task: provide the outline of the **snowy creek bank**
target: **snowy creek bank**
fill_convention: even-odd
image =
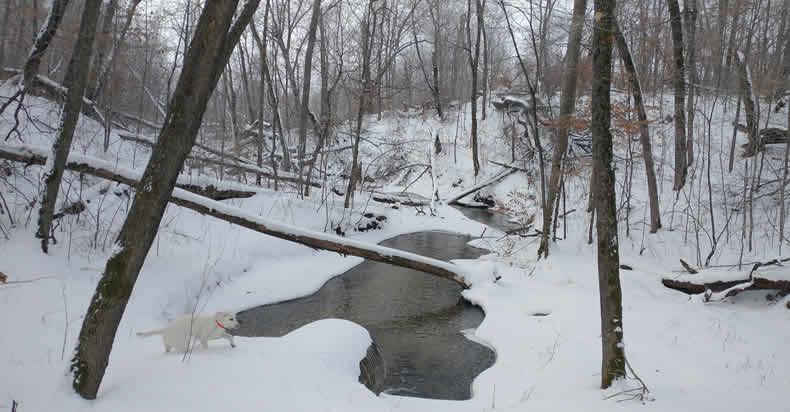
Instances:
[[[362,325],[369,331],[374,343],[361,363],[362,375],[359,379],[374,392],[427,398],[461,400],[471,398],[471,384],[475,377],[494,363],[495,355],[492,350],[465,337],[464,332],[478,327],[484,318],[483,311],[462,298],[460,286],[451,281],[400,267],[370,261],[366,261],[330,280],[319,290],[309,296],[253,308],[237,314],[242,325],[235,333],[242,336],[258,336],[279,337],[316,320],[328,318],[346,319]],[[483,250],[468,246],[469,236],[431,231],[398,236],[380,243],[383,245],[443,260],[458,259],[474,259],[484,254]]]

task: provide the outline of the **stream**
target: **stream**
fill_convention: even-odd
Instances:
[[[396,395],[453,400],[462,400],[471,398],[471,383],[476,376],[495,362],[495,353],[487,347],[467,339],[461,332],[478,327],[484,317],[484,311],[462,299],[460,286],[451,281],[401,267],[365,260],[364,262],[326,282],[316,293],[305,297],[256,307],[239,313],[238,317],[242,324],[234,333],[243,336],[258,336],[279,337],[318,319],[337,318],[350,320],[366,328],[377,345],[386,369],[383,385],[383,392]],[[470,237],[451,233],[430,231],[402,235],[383,241],[381,245],[444,260],[459,259],[474,259],[488,252],[467,245]],[[482,209],[460,208],[464,214],[479,221],[500,227],[504,221]]]

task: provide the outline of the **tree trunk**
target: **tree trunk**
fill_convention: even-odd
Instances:
[[[376,22],[376,17],[374,7],[375,0],[369,0],[362,28],[362,86],[359,99],[359,107],[357,112],[354,141],[352,151],[352,163],[347,190],[345,195],[344,206],[346,209],[350,207],[360,168],[358,164],[359,152],[359,145],[361,137],[362,122],[367,103],[367,97],[372,91],[370,67],[370,63],[372,47],[371,25],[375,30]]]
[[[617,47],[627,73],[634,101],[636,107],[640,133],[640,140],[645,167],[650,208],[651,233],[656,233],[661,226],[660,211],[657,186],[652,149],[649,133],[649,125],[643,101],[640,81],[627,44],[623,35],[615,21],[614,34]]]
[[[82,15],[78,38],[67,71],[64,84],[68,88],[67,99],[61,112],[58,135],[53,145],[50,161],[45,167],[43,179],[45,191],[42,197],[39,215],[37,236],[41,239],[42,250],[47,254],[53,215],[65,165],[83,102],[83,95],[87,80],[88,69],[91,58],[101,0],[87,0]]]
[[[137,7],[142,0],[131,0],[127,13],[126,20],[121,30],[119,37],[113,44],[106,59],[102,59],[102,63],[98,68],[97,80],[95,88],[87,93],[90,98],[94,98],[99,94],[100,94],[108,79],[111,72],[118,53],[118,49],[122,47],[125,42],[126,37],[130,27]]]
[[[605,389],[611,386],[614,380],[625,377],[626,360],[623,341],[622,294],[619,277],[619,254],[615,184],[615,176],[612,168],[613,152],[610,124],[611,117],[610,94],[612,45],[614,37],[615,0],[594,0],[595,17],[593,47],[592,124],[594,177],[594,203],[598,216],[596,223],[597,235],[599,289],[600,297],[602,352],[601,388]]]
[[[478,121],[477,117],[478,79],[478,72],[483,21],[483,16],[485,0],[475,0],[476,28],[476,34],[474,40],[474,52],[472,51],[471,20],[471,0],[467,0],[467,13],[466,17],[467,29],[467,42],[469,46],[468,52],[469,54],[468,58],[471,71],[471,140],[473,161],[474,173],[475,177],[478,176],[480,168],[478,148]]]
[[[543,226],[540,246],[538,250],[538,256],[549,257],[549,234],[552,223],[552,209],[558,193],[563,160],[568,147],[568,132],[575,108],[576,92],[577,68],[579,58],[582,32],[587,0],[574,0],[572,19],[568,42],[559,117],[555,135],[555,141],[552,162],[551,176],[549,181],[548,196],[546,204],[547,210],[543,217]]]
[[[207,2],[197,24],[194,36],[184,59],[184,65],[168,109],[168,115],[136,192],[135,199],[116,242],[115,252],[108,261],[83,321],[71,367],[74,390],[85,399],[95,399],[107,365],[115,335],[138,275],[155,236],[180,170],[193,145],[209,99],[234,47],[258,6],[259,0],[248,0],[233,27],[229,31],[238,0]]]
[[[272,77],[269,69],[267,57],[267,37],[269,0],[267,0],[266,7],[264,14],[264,24],[262,37],[258,34],[254,23],[250,26],[255,42],[258,43],[261,62],[261,70],[263,73],[264,79],[267,86],[269,102],[272,112],[273,131],[275,135],[275,140],[273,140],[273,151],[274,151],[275,142],[278,134],[281,142],[281,149],[283,158],[282,162],[285,170],[290,170],[290,156],[287,145],[285,140],[279,108],[279,102],[275,91]],[[274,152],[272,154],[272,166],[275,170],[275,175],[277,167],[275,163]],[[275,181],[275,191],[278,185]]]
[[[298,149],[299,163],[299,175],[302,179],[305,160],[305,156],[307,141],[306,135],[309,112],[309,104],[312,69],[312,60],[318,23],[321,12],[321,0],[314,0],[307,41],[307,47],[305,55],[304,65],[303,86],[301,102],[299,128],[299,145]],[[302,193],[302,187],[299,192]]]
[[[36,38],[34,45],[28,57],[23,70],[23,77],[24,85],[29,86],[33,86],[33,80],[38,73],[42,58],[56,33],[69,2],[69,0],[53,0],[50,12],[44,25]],[[70,87],[67,82],[66,87]]]
[[[685,116],[684,110],[685,104],[685,86],[683,44],[682,24],[680,12],[677,0],[668,0],[673,46],[673,57],[675,65],[673,73],[674,103],[675,147],[674,183],[673,190],[680,191],[685,184],[688,166],[687,161],[687,156]]]
[[[692,166],[694,159],[694,106],[695,88],[698,82],[696,66],[696,25],[698,9],[696,0],[687,0],[684,11],[685,15],[684,24],[686,28],[687,59],[688,81],[687,120],[687,166]]]

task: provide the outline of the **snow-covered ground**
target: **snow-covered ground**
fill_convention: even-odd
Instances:
[[[371,340],[364,328],[343,320],[320,320],[280,338],[239,338],[235,350],[222,341],[211,342],[209,350],[196,350],[189,355],[165,354],[159,338],[139,339],[134,332],[156,328],[184,313],[242,309],[313,293],[328,279],[359,263],[361,259],[313,249],[253,232],[177,206],[169,206],[118,331],[108,369],[96,401],[84,401],[72,392],[67,368],[83,316],[130,201],[114,183],[104,194],[99,180],[87,179],[83,188],[71,173],[64,188],[74,200],[79,190],[92,200],[80,218],[64,217],[49,255],[43,255],[33,234],[36,210],[25,206],[37,193],[38,166],[0,181],[0,188],[12,211],[15,225],[3,214],[0,219],[9,239],[0,234],[0,269],[9,279],[0,289],[0,410],[10,409],[12,401],[20,402],[17,411],[258,410],[289,411],[431,411],[532,410],[571,411],[652,410],[787,411],[786,394],[790,384],[790,310],[785,309],[786,298],[777,303],[766,302],[764,293],[746,292],[720,303],[707,303],[661,286],[660,278],[681,274],[678,257],[694,263],[697,243],[692,229],[686,236],[682,200],[672,222],[671,147],[662,152],[661,139],[670,142],[671,125],[653,124],[656,162],[661,166],[664,229],[653,235],[643,234],[644,198],[640,161],[636,165],[630,236],[620,231],[621,261],[635,269],[622,271],[625,345],[630,364],[652,391],[644,405],[617,393],[638,385],[630,379],[607,391],[600,391],[600,332],[595,250],[587,244],[586,173],[568,179],[568,216],[568,238],[553,245],[549,260],[535,261],[536,238],[505,238],[490,228],[475,243],[494,252],[475,261],[457,261],[476,281],[463,296],[484,308],[486,319],[470,337],[494,348],[497,362],[474,381],[472,400],[444,401],[373,394],[358,382],[359,364]],[[485,229],[449,206],[438,206],[435,217],[411,207],[392,208],[358,195],[354,216],[342,215],[342,199],[329,195],[325,204],[318,193],[303,201],[293,193],[261,189],[255,197],[223,202],[264,219],[311,230],[329,231],[340,222],[353,222],[363,210],[388,217],[383,229],[361,233],[347,230],[348,238],[369,243],[420,230],[449,230],[478,236]],[[509,162],[510,148],[502,137],[501,115],[495,112],[482,124],[483,170],[478,180],[473,175],[468,145],[468,113],[460,115],[457,142],[455,117],[444,123],[413,117],[389,116],[383,121],[366,123],[371,142],[410,141],[404,158],[411,163],[430,164],[429,149],[438,131],[444,148],[436,160],[440,196],[445,199],[502,170],[487,160]],[[113,136],[110,152],[102,154],[100,129],[94,122],[82,119],[73,150],[130,168],[142,168],[148,152]],[[525,220],[536,211],[534,185],[520,172],[488,190]],[[29,145],[47,145],[53,135],[42,125],[55,124],[58,109],[40,99],[31,99],[31,117],[42,121],[38,128],[23,119],[22,140]],[[425,167],[415,167],[411,174],[402,173],[380,191],[407,190],[429,198],[432,188],[430,172],[416,179]],[[758,215],[754,252],[745,254],[745,262],[776,257],[777,249],[772,231],[762,228],[772,217]],[[713,119],[713,156],[727,149],[718,142],[728,139],[730,111]],[[738,242],[720,244],[711,263],[720,265],[738,262]],[[363,146],[363,163],[393,157],[386,144]],[[720,178],[718,161],[714,162],[717,193],[731,185],[735,192],[743,177],[737,173]],[[0,119],[0,137],[10,128],[8,113]],[[710,248],[703,232],[699,244],[704,258]],[[740,220],[733,218],[732,236],[740,236]],[[22,144],[13,137],[6,144]]]

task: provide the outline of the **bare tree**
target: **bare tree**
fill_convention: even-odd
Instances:
[[[39,213],[37,237],[41,239],[42,250],[47,254],[53,215],[66,161],[71,147],[73,137],[83,102],[83,95],[87,81],[88,68],[90,63],[101,0],[87,0],[82,15],[78,37],[69,65],[64,83],[68,88],[66,102],[61,113],[57,137],[52,148],[52,160],[45,168],[43,178],[45,189],[41,202]]]
[[[674,67],[673,75],[674,99],[675,149],[675,169],[673,190],[680,191],[685,184],[688,166],[687,161],[687,157],[686,126],[684,109],[685,103],[685,86],[682,25],[680,11],[677,0],[667,0],[670,16],[670,23],[672,35]]]
[[[478,87],[478,77],[480,54],[480,48],[482,41],[482,32],[484,21],[483,17],[485,4],[486,0],[475,0],[476,32],[473,43],[471,33],[472,28],[471,21],[472,9],[471,0],[467,0],[466,24],[468,61],[470,66],[471,72],[471,139],[474,173],[476,177],[479,173],[480,168],[479,157],[478,128],[477,109]],[[471,48],[474,43],[474,52]]]
[[[594,175],[592,191],[595,208],[598,216],[596,223],[597,239],[597,251],[601,319],[602,357],[601,388],[608,388],[616,378],[626,377],[626,362],[623,339],[622,294],[619,276],[619,246],[618,242],[615,179],[614,171],[612,167],[613,153],[612,136],[610,128],[611,117],[610,94],[612,49],[614,39],[615,15],[615,0],[594,0],[595,11],[593,44],[592,122]]]
[[[552,222],[552,208],[559,192],[560,178],[562,171],[562,163],[568,147],[568,133],[575,107],[577,74],[577,67],[579,58],[583,25],[586,8],[586,0],[574,0],[572,19],[566,55],[566,64],[564,74],[558,123],[555,134],[555,142],[552,160],[551,178],[549,182],[547,202],[545,206],[548,212],[544,213],[542,236],[538,254],[548,258],[549,252],[549,235]]]
[[[312,14],[308,31],[307,42],[307,47],[304,60],[304,69],[299,128],[299,145],[298,149],[299,163],[299,174],[301,179],[303,171],[306,147],[307,141],[306,137],[308,117],[310,115],[309,104],[312,69],[312,60],[316,37],[317,28],[321,12],[321,0],[313,0]]]
[[[696,0],[686,0],[684,11],[684,24],[685,28],[687,65],[686,66],[688,73],[688,90],[687,113],[687,165],[692,166],[694,159],[694,124],[695,88],[698,82],[696,64],[696,23],[698,11]]]
[[[42,59],[47,49],[51,43],[64,16],[65,10],[69,3],[69,0],[53,0],[50,11],[46,20],[37,37],[24,65],[20,87],[18,91],[0,107],[0,115],[12,102],[17,101],[20,107],[23,103],[26,92],[26,89],[32,88],[36,75],[38,74]],[[10,13],[10,0],[9,0],[6,6],[4,20],[6,20],[2,30],[5,31]],[[4,62],[0,59],[0,65]],[[3,47],[3,53],[6,47]]]
[[[617,44],[618,52],[621,58],[629,80],[632,94],[637,111],[637,120],[639,124],[640,138],[647,182],[650,211],[651,233],[656,233],[661,226],[660,209],[658,198],[658,191],[651,144],[649,132],[649,125],[643,101],[641,85],[627,44],[625,38],[616,21],[614,21],[615,39]]]
[[[168,115],[137,189],[134,201],[116,243],[116,251],[108,261],[83,321],[71,367],[74,390],[85,399],[95,399],[107,365],[115,335],[138,275],[155,236],[180,170],[195,141],[210,96],[231,53],[258,6],[259,0],[248,0],[235,22],[231,25],[239,0],[207,2],[198,21],[195,32],[184,60],[184,66],[168,108]]]

